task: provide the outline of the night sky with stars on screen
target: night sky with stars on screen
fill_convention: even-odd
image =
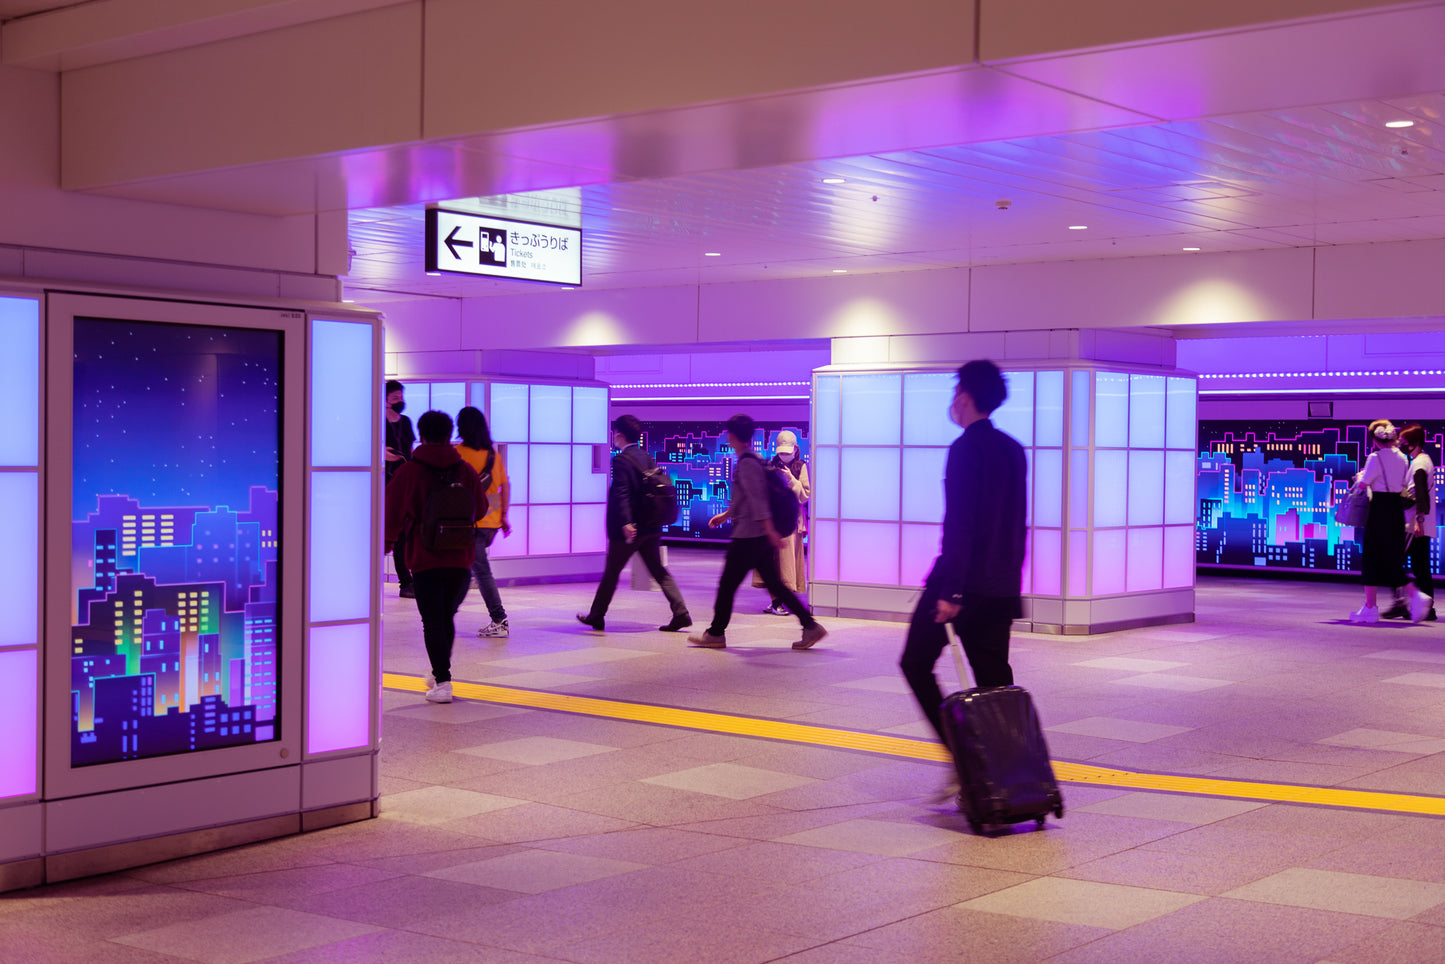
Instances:
[[[74,413],[72,519],[83,520],[97,508],[97,495],[126,494],[146,506],[225,506],[245,512],[251,485],[279,488],[282,333],[270,330],[76,318],[74,340]]]

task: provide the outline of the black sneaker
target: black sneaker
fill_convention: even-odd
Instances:
[[[665,625],[659,627],[659,631],[666,632],[677,632],[692,625],[692,621],[690,615],[684,614],[680,616],[676,616]]]
[[[410,584],[399,588],[398,594],[399,598],[414,599],[415,597],[415,590]]]
[[[589,615],[577,614],[576,618],[578,622],[596,631],[604,631],[604,618],[594,618]]]
[[[1397,600],[1389,610],[1381,613],[1380,615],[1382,619],[1410,619],[1410,612],[1407,603],[1403,600]]]

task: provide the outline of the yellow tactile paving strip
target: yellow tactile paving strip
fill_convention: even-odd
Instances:
[[[748,736],[947,763],[947,750],[937,743],[900,737],[671,707],[553,693],[453,680],[454,695],[467,699],[714,732]],[[1058,779],[1064,782],[1121,787],[1130,789],[1208,795],[1242,799],[1445,816],[1445,797],[1231,780],[1137,772],[1063,761],[1052,761]],[[425,692],[425,682],[421,677],[385,673],[382,684],[389,689]]]

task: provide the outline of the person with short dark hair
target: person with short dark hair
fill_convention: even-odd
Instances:
[[[608,543],[604,572],[588,613],[575,616],[579,622],[597,631],[604,631],[605,616],[615,592],[622,570],[635,551],[640,555],[653,578],[657,581],[671,609],[671,619],[658,630],[666,632],[676,632],[693,624],[686,605],[674,579],[662,563],[660,549],[662,528],[644,524],[640,517],[643,495],[643,476],[657,467],[656,463],[638,444],[642,434],[641,423],[633,414],[623,414],[612,421],[612,441],[617,453],[613,458],[605,521]]]
[[[471,568],[471,574],[488,609],[490,621],[488,625],[478,629],[477,636],[483,638],[500,638],[510,636],[508,618],[490,564],[488,552],[499,531],[508,537],[512,532],[508,516],[510,488],[504,460],[493,443],[485,415],[477,407],[467,406],[458,411],[457,431],[462,441],[456,447],[458,452],[485,482],[489,503],[488,513],[477,521],[475,555]]]
[[[688,637],[694,647],[718,649],[726,647],[725,631],[730,620],[736,592],[749,571],[757,570],[771,595],[800,620],[802,637],[791,645],[798,650],[809,649],[827,635],[827,630],[815,620],[807,606],[783,584],[778,567],[778,551],[784,543],[773,523],[768,488],[767,468],[753,449],[754,421],[749,415],[739,414],[728,420],[726,430],[728,442],[737,455],[732,481],[729,508],[711,518],[709,525],[714,528],[731,519],[733,527],[717,592],[712,623],[703,633]]]
[[[1014,678],[1008,659],[1011,624],[1022,614],[1021,579],[1026,540],[1026,455],[1021,444],[994,426],[988,416],[1007,399],[1007,385],[1000,370],[991,361],[979,360],[960,366],[949,417],[964,430],[949,448],[945,471],[945,506],[941,550],[925,583],[923,594],[911,618],[900,666],[924,714],[943,740],[940,712],[943,697],[933,668],[947,643],[944,623],[954,624],[979,688],[1012,685]]]
[[[487,496],[477,474],[450,443],[453,425],[450,415],[437,411],[428,411],[418,421],[422,444],[413,449],[412,458],[400,467],[386,489],[385,512],[385,534],[388,550],[400,543],[413,576],[414,596],[423,627],[423,635],[432,670],[426,700],[442,703],[452,702],[451,656],[455,633],[454,617],[466,593],[475,551],[473,541],[458,549],[445,549],[428,546],[422,526],[429,496],[450,477],[470,489],[474,506],[481,507]]]
[[[410,418],[402,414],[405,408],[404,387],[400,381],[388,380],[385,384],[384,404],[385,428],[384,444],[385,454],[385,477],[388,484],[401,466],[411,457],[416,437]],[[399,585],[399,595],[403,598],[413,598],[412,574],[405,562],[403,548],[399,542],[393,557],[395,570]]]

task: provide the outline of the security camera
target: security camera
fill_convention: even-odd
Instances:
[[[994,202],[997,210],[1004,211],[1009,210],[1012,203],[1010,199],[999,199]]]

